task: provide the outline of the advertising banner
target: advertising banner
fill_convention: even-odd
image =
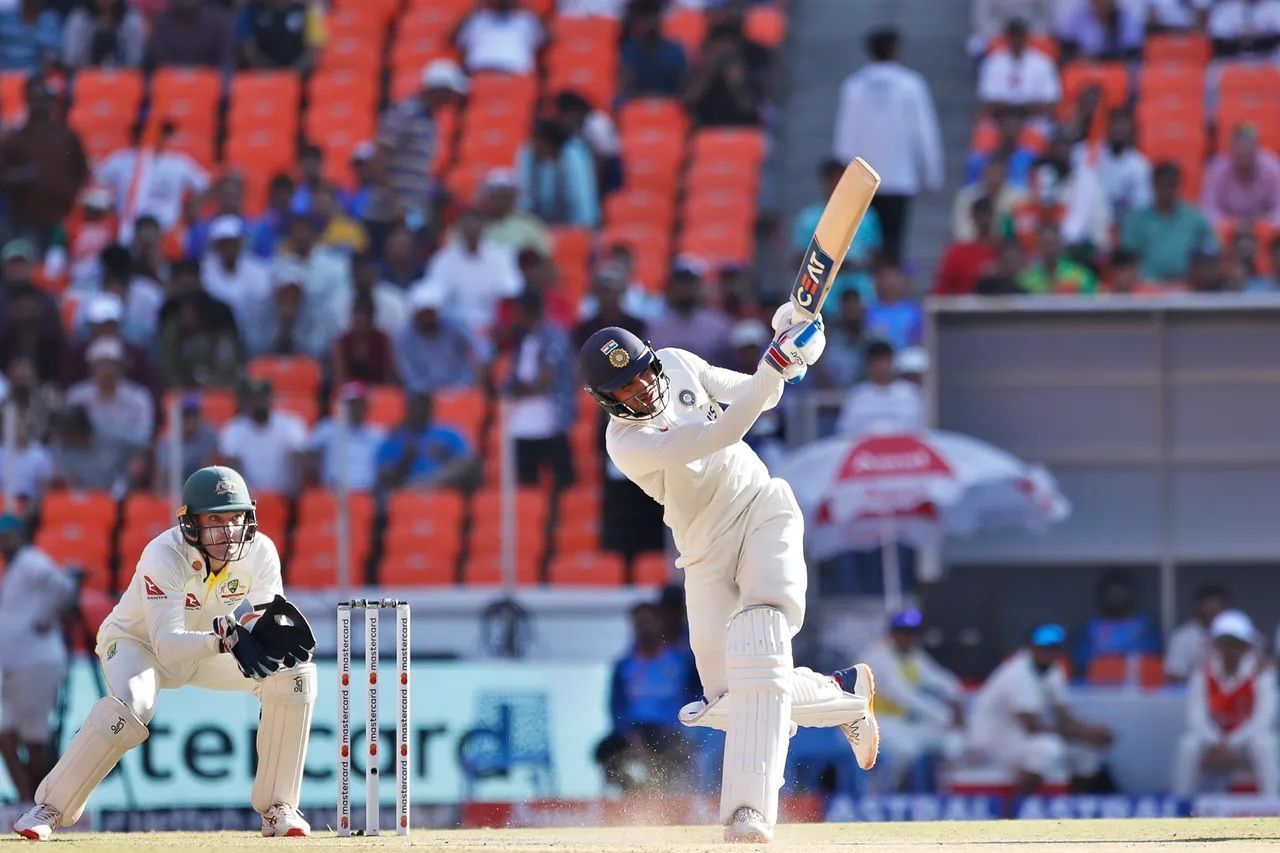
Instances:
[[[594,799],[601,795],[601,774],[593,759],[594,748],[610,727],[606,712],[609,668],[606,664],[536,664],[505,662],[432,662],[414,664],[411,682],[411,790],[414,803],[455,803],[468,799],[519,801],[541,798]],[[256,766],[255,743],[260,704],[253,695],[185,687],[161,692],[148,740],[131,752],[91,797],[89,809],[133,810],[174,807],[246,808]],[[337,688],[334,661],[318,661],[320,693],[315,708],[301,804],[303,808],[332,808],[336,802],[337,742]],[[358,688],[351,691],[352,769],[352,806],[364,806],[365,693],[358,660],[353,668]],[[74,663],[62,749],[99,696],[88,662]],[[382,745],[395,743],[395,680],[387,678],[380,688],[382,718],[379,727]],[[389,807],[395,797],[394,749],[382,749],[380,800]],[[5,774],[0,773],[0,796],[13,793]]]

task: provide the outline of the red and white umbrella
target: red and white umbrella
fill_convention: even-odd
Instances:
[[[939,431],[915,434],[874,435],[860,440],[833,438],[811,444],[790,455],[780,475],[789,481],[805,514],[810,553],[820,560],[846,551],[885,548],[886,563],[896,556],[896,549],[885,547],[900,543],[918,546],[933,546],[946,536],[969,536],[982,532],[1009,529],[1040,531],[1070,515],[1070,502],[1062,495],[1052,475],[1041,466],[1025,463],[1005,451],[969,436]],[[888,576],[897,566],[886,566],[886,592],[896,579]]]

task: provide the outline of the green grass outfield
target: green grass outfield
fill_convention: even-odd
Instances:
[[[1211,852],[1280,850],[1280,818],[1185,819],[813,824],[781,825],[773,844],[763,849],[791,853],[827,853],[837,851],[874,851],[880,853],[927,851],[1006,851],[1010,853],[1052,853],[1121,851],[1205,850]],[[453,853],[506,853],[513,851],[573,851],[577,853],[660,853],[721,853],[729,848],[721,842],[718,827],[620,827],[600,829],[420,830],[407,839],[395,836],[338,838],[325,829],[308,839],[263,839],[255,833],[195,833],[187,832],[132,834],[56,833],[46,850],[155,851],[229,851],[269,846],[277,849],[308,848],[355,849],[407,847]],[[27,842],[13,835],[0,843],[0,850],[14,850]]]

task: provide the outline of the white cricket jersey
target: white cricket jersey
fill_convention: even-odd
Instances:
[[[606,448],[611,461],[633,482],[664,507],[664,521],[672,531],[682,566],[705,551],[744,513],[758,493],[771,481],[767,468],[752,449],[741,440],[762,412],[777,404],[784,388],[781,374],[764,364],[752,376],[712,366],[695,354],[676,348],[663,348],[656,353],[669,380],[665,409],[651,420],[636,421],[611,416],[606,434]],[[722,412],[720,403],[730,405]]]
[[[979,691],[972,704],[969,715],[970,733],[975,744],[984,745],[995,743],[1012,732],[1020,732],[1024,729],[1017,715],[1030,714],[1044,722],[1051,722],[1055,707],[1065,704],[1067,683],[1062,667],[1054,666],[1042,674],[1035,668],[1029,652],[1024,649],[1011,656],[994,671]]]
[[[211,627],[214,617],[232,614],[245,600],[255,607],[266,604],[283,591],[279,555],[269,536],[259,531],[245,550],[245,555],[214,574],[207,573],[204,555],[185,541],[177,525],[158,535],[143,550],[128,588],[98,631],[98,648],[105,648],[113,639],[130,638],[147,646],[160,662],[167,675],[179,682],[186,682],[200,661],[220,653]]]
[[[71,576],[58,567],[47,554],[35,547],[27,546],[18,550],[0,578],[0,669],[14,669],[61,666],[66,661],[66,650],[58,617],[74,596],[75,584]]]

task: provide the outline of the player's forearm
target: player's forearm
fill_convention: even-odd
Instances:
[[[771,367],[762,364],[751,378],[743,387],[734,404],[722,413],[717,420],[707,425],[696,425],[692,431],[692,441],[684,442],[689,427],[673,430],[671,448],[672,456],[665,456],[668,464],[686,464],[741,441],[754,424],[770,399],[780,394],[783,382],[780,374]]]
[[[153,647],[158,661],[163,665],[178,665],[197,662],[204,659],[213,657],[220,653],[216,637],[210,632],[179,631],[160,633],[153,638]]]

